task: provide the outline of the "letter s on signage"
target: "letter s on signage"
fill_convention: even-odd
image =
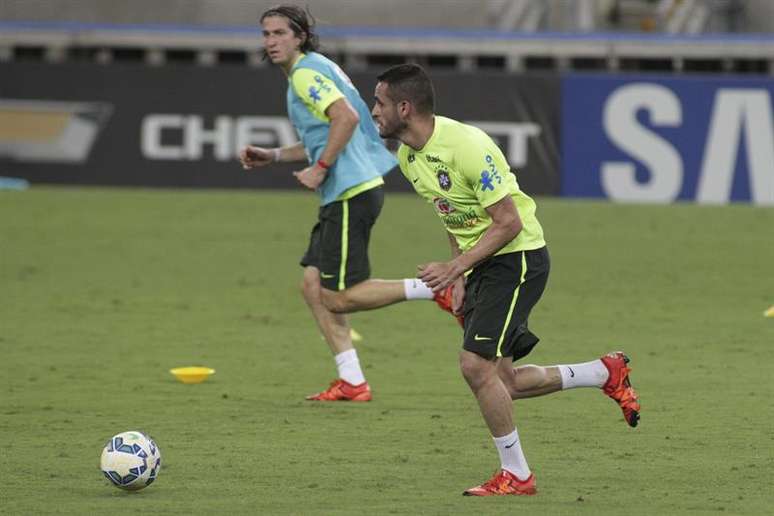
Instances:
[[[666,140],[641,125],[637,119],[637,112],[642,109],[648,110],[653,124],[659,126],[679,126],[683,120],[680,99],[669,89],[657,84],[635,83],[623,86],[614,91],[607,100],[604,107],[604,128],[607,136],[617,147],[642,163],[648,170],[650,177],[646,183],[639,183],[635,176],[635,164],[630,162],[603,162],[601,170],[601,182],[606,193],[612,200],[648,202],[670,202],[678,198],[683,180],[683,162],[677,150]]]

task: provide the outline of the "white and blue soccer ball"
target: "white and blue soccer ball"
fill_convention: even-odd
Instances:
[[[100,462],[100,468],[107,479],[116,486],[125,490],[139,490],[148,486],[156,480],[161,467],[161,455],[158,446],[148,435],[138,431],[128,431],[116,435],[109,440],[103,449]]]

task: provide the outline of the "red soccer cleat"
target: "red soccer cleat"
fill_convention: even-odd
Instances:
[[[464,319],[463,315],[455,315],[452,310],[452,286],[450,286],[441,291],[435,293],[433,299],[441,309],[446,311],[452,314],[457,320],[460,326],[464,328]]]
[[[371,401],[371,391],[367,381],[355,386],[341,379],[337,379],[332,381],[328,389],[319,393],[312,395],[306,397],[306,400],[319,401],[351,401],[364,402]]]
[[[520,480],[513,474],[507,470],[501,469],[488,481],[481,485],[469,489],[463,492],[463,496],[489,496],[512,495],[533,495],[537,494],[536,484],[534,474],[532,474],[525,480]]]
[[[638,400],[638,396],[631,385],[629,378],[630,368],[626,367],[630,360],[624,353],[620,352],[612,352],[602,357],[601,360],[609,372],[609,377],[603,388],[603,392],[619,404],[626,421],[631,427],[636,427],[640,418],[640,405]]]

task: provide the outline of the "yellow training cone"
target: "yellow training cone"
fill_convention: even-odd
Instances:
[[[191,384],[200,383],[207,379],[211,375],[215,373],[215,370],[207,367],[182,367],[169,370],[181,383]]]

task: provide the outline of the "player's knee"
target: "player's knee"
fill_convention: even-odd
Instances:
[[[317,298],[320,294],[320,284],[319,275],[309,270],[305,270],[304,273],[303,278],[300,284],[300,289],[303,295],[306,299]]]
[[[461,372],[467,383],[474,392],[478,391],[481,387],[489,378],[489,374],[491,366],[487,360],[474,353],[467,351],[461,351],[459,362]]]

